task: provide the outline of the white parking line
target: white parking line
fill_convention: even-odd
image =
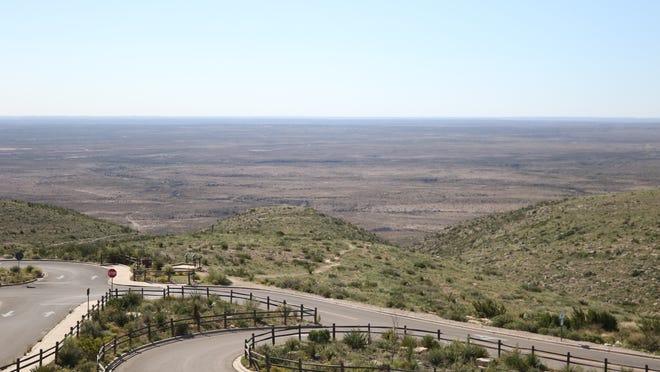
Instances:
[[[59,276],[55,279],[60,280],[64,278],[64,275],[61,275]]]
[[[91,278],[91,280],[94,280],[98,278],[98,275],[93,275]]]
[[[10,311],[1,315],[4,319],[5,318],[12,316],[14,313],[13,309],[12,311]]]
[[[48,312],[47,312],[43,314],[45,318],[46,317],[47,318],[55,314],[55,312],[54,311],[50,311]]]

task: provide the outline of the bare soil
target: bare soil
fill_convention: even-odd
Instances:
[[[258,119],[114,118],[0,118],[0,197],[45,202],[74,209],[150,233],[167,234],[194,231],[245,208],[278,204],[307,205],[365,227],[396,243],[403,244],[450,224],[493,212],[512,210],[539,201],[589,194],[658,187],[660,183],[660,123],[647,122],[491,121],[404,120]]]

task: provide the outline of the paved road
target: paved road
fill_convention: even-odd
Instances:
[[[608,350],[601,345],[590,344],[591,349],[585,349],[581,343],[570,341],[560,342],[557,338],[449,321],[426,315],[416,315],[363,305],[325,299],[314,296],[253,289],[254,293],[263,296],[270,296],[275,299],[285,299],[291,304],[303,303],[309,307],[318,307],[322,323],[326,325],[364,325],[368,323],[375,325],[384,325],[435,330],[439,328],[447,338],[466,339],[468,332],[472,337],[495,340],[499,339],[507,344],[529,347],[533,344],[536,348],[565,354],[568,350],[573,357],[582,356],[600,360],[607,358],[612,363],[643,366],[647,363],[652,370],[660,370],[660,358],[656,357],[649,358],[633,352],[618,353],[612,350]],[[199,336],[189,340],[179,341],[142,351],[118,367],[116,371],[160,371],[164,368],[170,371],[210,370],[219,371],[232,371],[231,362],[242,353],[243,340],[252,332],[240,333],[219,334],[211,336]]]
[[[69,311],[87,300],[86,289],[90,288],[90,298],[95,302],[108,288],[105,268],[95,265],[65,262],[45,261],[22,261],[21,266],[30,264],[41,269],[46,274],[45,278],[27,285],[0,287],[0,365],[6,364],[21,356],[33,345],[66,316]],[[14,266],[16,261],[0,261],[0,265],[4,267]]]

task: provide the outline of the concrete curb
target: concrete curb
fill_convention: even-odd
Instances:
[[[22,282],[17,283],[5,284],[0,284],[0,288],[3,287],[7,287],[24,285],[27,284],[32,283],[38,280],[40,278],[36,278],[34,279]]]
[[[235,370],[239,372],[253,372],[253,371],[243,366],[241,362],[243,355],[239,355],[233,362],[232,365]]]

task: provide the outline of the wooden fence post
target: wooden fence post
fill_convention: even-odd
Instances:
[[[274,340],[276,340],[275,335],[275,326],[272,326],[271,329],[271,341],[273,342],[271,342],[274,347],[276,341]]]
[[[332,339],[335,340],[336,336],[336,326],[334,322],[332,325]]]
[[[318,310],[315,306],[314,311],[314,324],[319,324],[318,314]]]
[[[498,339],[498,357],[502,356],[501,355],[501,351],[502,341]]]
[[[234,289],[230,290],[230,304],[232,304],[233,300],[233,290]]]
[[[267,296],[267,311],[270,311],[270,298],[271,297]]]
[[[604,360],[604,372],[607,372],[608,366],[608,360],[606,357]]]
[[[298,336],[300,342],[302,339],[302,327],[300,323],[298,326]]]
[[[39,365],[41,368],[43,361],[43,349],[40,349],[39,352]]]
[[[441,340],[441,331],[439,328],[437,331],[437,339],[440,340]]]
[[[298,371],[301,372],[303,371],[302,366],[302,359],[299,359],[298,362]]]
[[[303,304],[300,304],[300,321],[302,322],[304,319],[304,308]]]
[[[570,352],[567,352],[567,367],[570,367]]]
[[[15,370],[16,372],[20,372],[20,362],[21,362],[20,358],[17,358],[16,361],[16,370]]]
[[[170,323],[171,337],[174,337],[175,336],[174,327],[174,323],[173,318],[170,318]]]
[[[371,326],[369,322],[367,327],[368,329],[368,343],[371,343]]]
[[[113,352],[115,356],[117,353],[117,336],[114,336],[113,343]]]
[[[59,348],[59,341],[56,341],[55,346],[54,363],[57,364]]]

